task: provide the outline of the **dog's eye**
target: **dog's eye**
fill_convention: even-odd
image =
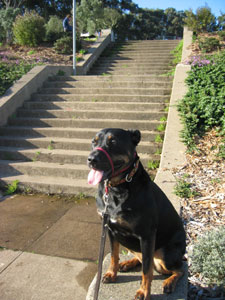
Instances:
[[[93,137],[92,144],[94,146],[96,146],[98,142],[98,138],[96,136],[94,139]]]
[[[111,145],[115,145],[116,143],[116,139],[111,136],[109,136],[108,139],[108,145],[110,146]]]

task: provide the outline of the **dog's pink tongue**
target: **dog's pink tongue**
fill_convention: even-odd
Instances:
[[[103,176],[103,171],[96,171],[98,170],[91,169],[91,170],[88,175],[88,184],[96,185],[97,184],[100,182]]]

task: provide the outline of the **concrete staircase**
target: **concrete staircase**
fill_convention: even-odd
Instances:
[[[164,110],[165,104],[170,98],[172,79],[166,76],[160,76],[170,70],[168,65],[171,58],[170,52],[177,45],[177,41],[130,41],[122,44],[117,44],[105,52],[87,76],[55,76],[50,78],[39,92],[33,95],[31,99],[10,118],[7,126],[0,128],[0,184],[11,183],[17,179],[20,187],[28,191],[33,190],[49,193],[79,194],[94,195],[96,191],[95,187],[88,186],[87,181],[88,168],[86,164],[87,157],[90,150],[91,140],[95,133],[99,130],[106,127],[117,127],[127,129],[140,129],[142,134],[142,140],[137,150],[146,167],[149,160],[156,160],[161,158],[154,152],[162,146],[154,142],[155,136],[160,133],[156,131],[157,126],[161,123],[160,118],[166,114]]]

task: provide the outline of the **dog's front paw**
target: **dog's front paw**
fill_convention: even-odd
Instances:
[[[117,277],[116,273],[114,273],[110,271],[108,271],[108,273],[107,271],[103,277],[102,282],[105,283],[113,283],[115,282]]]
[[[150,295],[148,294],[149,295],[145,295],[144,291],[142,289],[138,289],[140,290],[137,290],[134,300],[150,300]]]

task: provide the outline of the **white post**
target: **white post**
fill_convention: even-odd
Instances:
[[[76,0],[73,0],[73,75],[76,75]]]

